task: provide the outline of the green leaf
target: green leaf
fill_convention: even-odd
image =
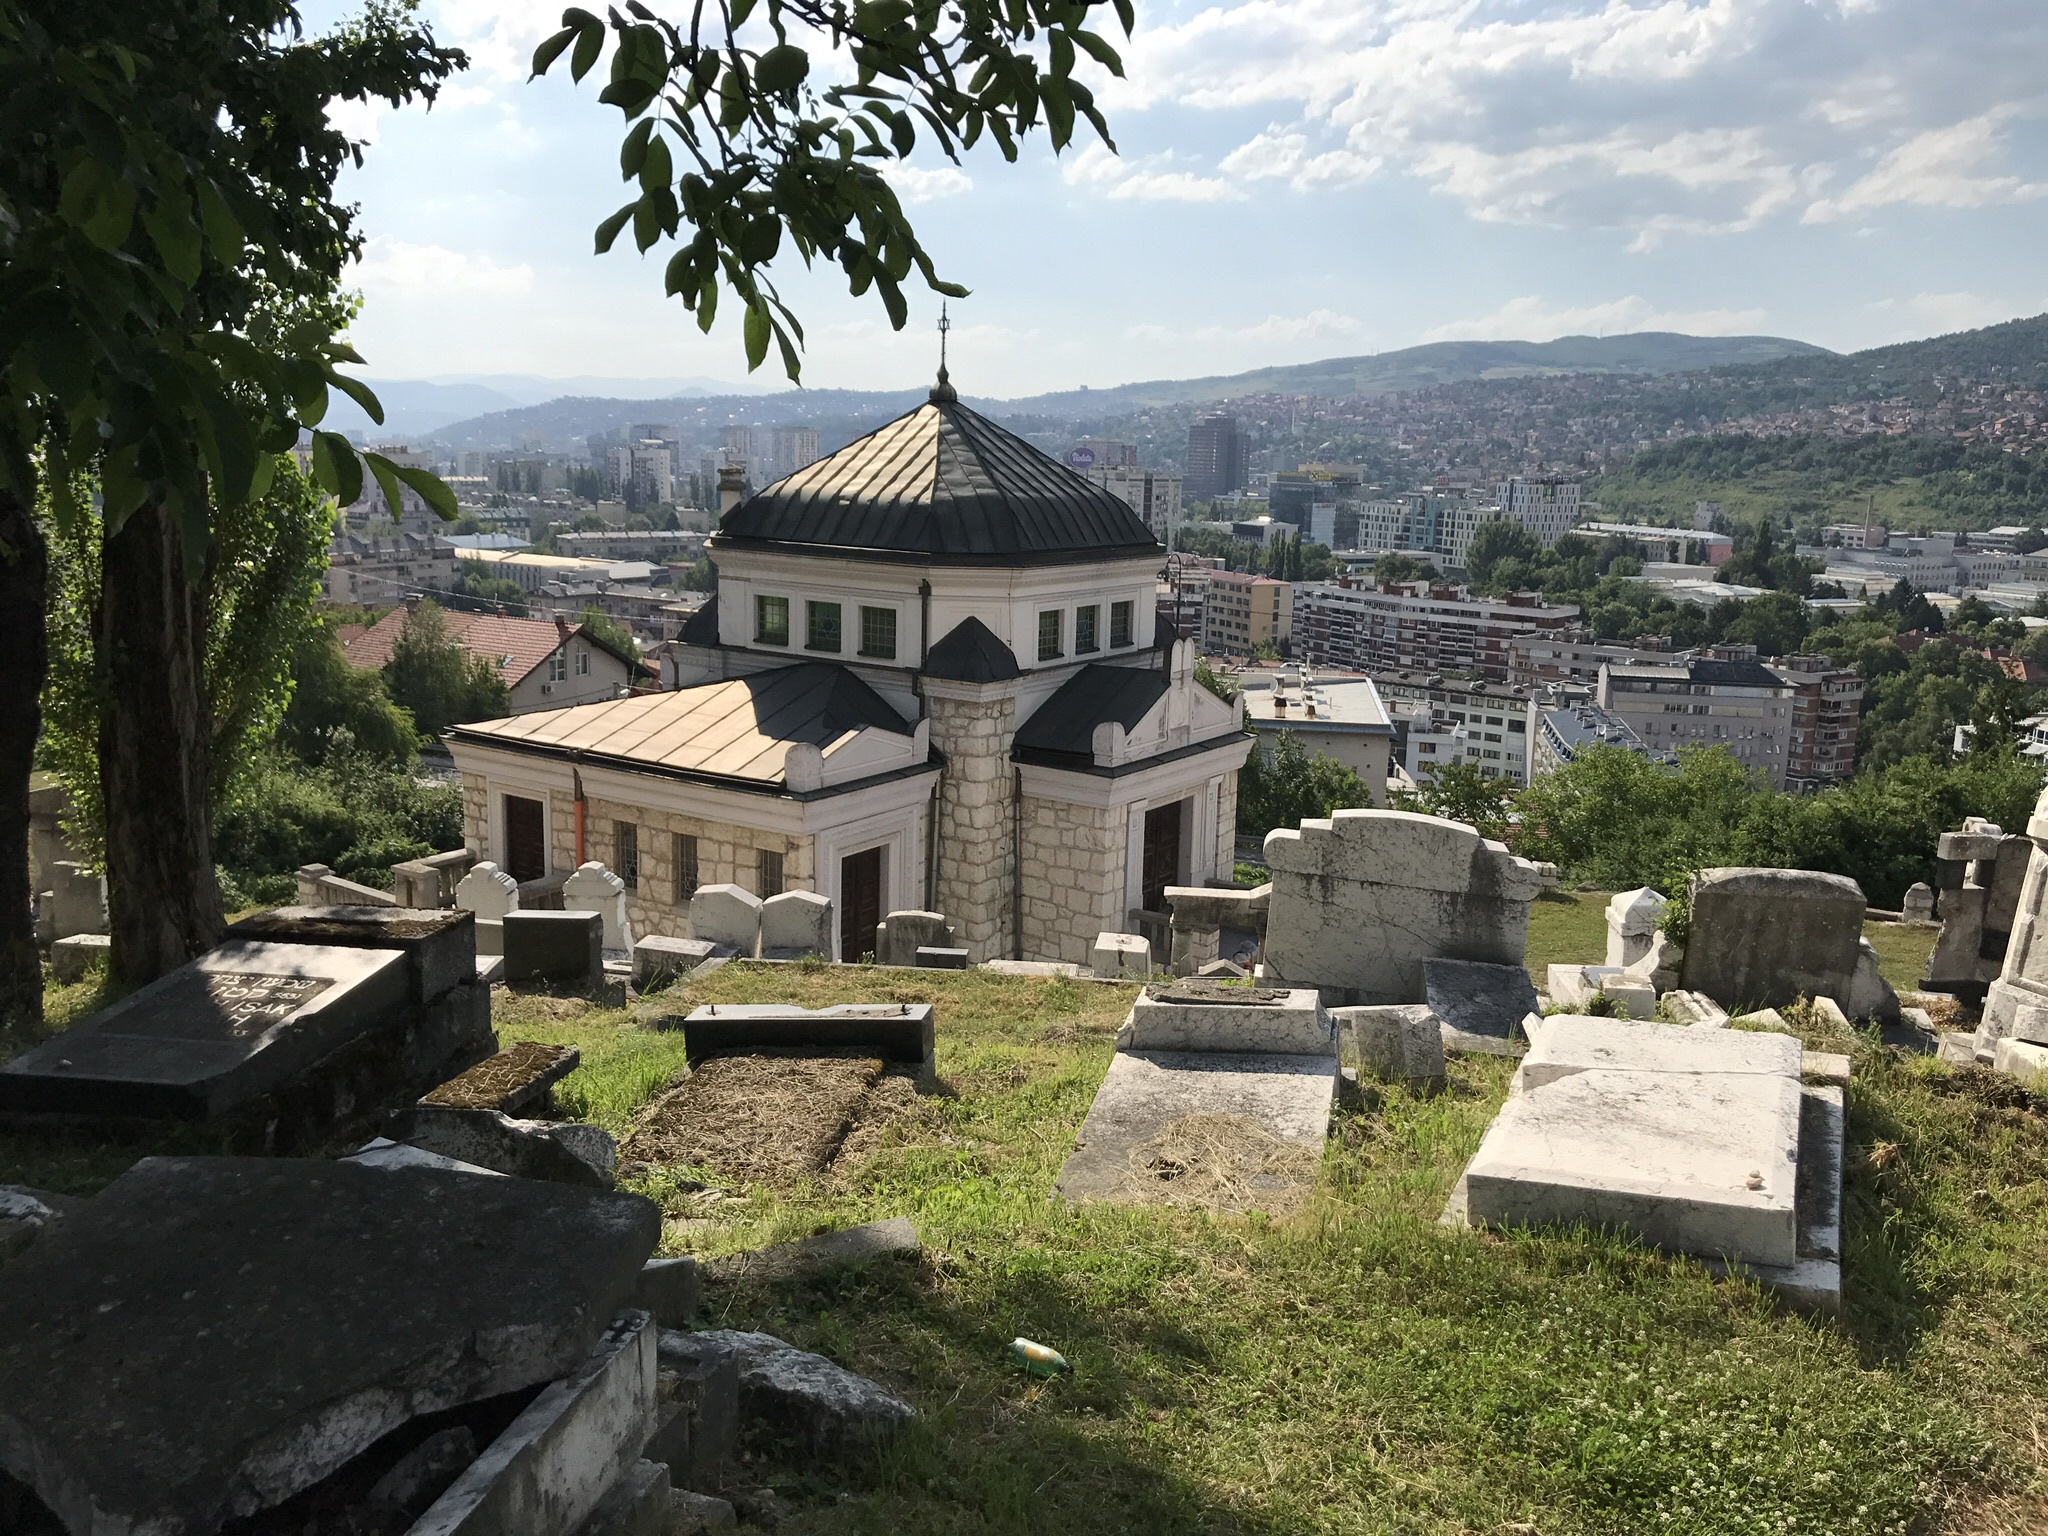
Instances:
[[[654,138],[647,146],[644,161],[637,174],[641,185],[647,192],[667,188],[673,178],[673,164],[670,150],[662,138]]]
[[[372,452],[362,455],[377,485],[382,492],[389,515],[395,521],[399,518],[402,508],[402,496],[396,471],[399,467],[382,455]]]
[[[601,222],[597,228],[595,246],[596,254],[606,254],[629,219],[633,218],[639,203],[628,203]]]
[[[754,64],[754,77],[759,89],[768,93],[792,91],[802,84],[808,73],[809,63],[807,51],[793,44],[781,44],[762,53]]]
[[[720,105],[719,120],[720,126],[728,130],[735,129],[747,121],[751,107],[746,79],[740,71],[728,69],[719,82]]]
[[[757,369],[765,358],[770,338],[770,317],[765,303],[757,300],[747,310],[744,323],[744,342],[749,372]]]
[[[445,521],[454,521],[461,515],[453,492],[439,477],[425,469],[393,464],[392,469],[398,479],[417,493],[437,515]]]
[[[1074,42],[1114,75],[1121,77],[1124,73],[1120,55],[1108,42],[1098,35],[1084,30],[1078,30],[1071,34]]]
[[[588,17],[580,26],[571,60],[572,79],[580,82],[599,59],[605,39],[605,27],[602,21],[594,17]]]
[[[216,503],[223,508],[240,505],[248,499],[256,468],[257,448],[247,422],[237,405],[209,379],[194,378],[194,392],[201,405],[213,448],[214,494]]]
[[[782,222],[772,214],[747,221],[738,243],[740,256],[751,265],[763,265],[773,260],[778,250],[782,234]]]
[[[142,214],[142,222],[171,275],[188,288],[198,281],[202,262],[202,233],[182,195],[166,196],[156,199]]]
[[[322,370],[325,377],[332,386],[340,389],[359,405],[375,424],[383,425],[384,413],[376,395],[366,384],[342,374],[330,366]]]
[[[80,160],[65,179],[59,202],[60,215],[101,249],[113,251],[124,242],[132,226],[136,199],[133,187],[112,173],[96,159],[89,156]]]
[[[647,154],[650,140],[656,126],[656,119],[649,118],[636,123],[626,136],[621,146],[620,161],[622,179],[631,179],[638,176]]]
[[[579,29],[570,25],[544,41],[536,49],[532,59],[530,79],[544,75],[571,43],[578,39]]]
[[[316,481],[333,495],[341,506],[346,507],[360,499],[362,487],[362,464],[352,444],[337,433],[316,431],[312,435],[312,467]]]
[[[730,9],[730,30],[736,31],[744,24],[754,8],[755,0],[731,0]]]
[[[199,215],[208,242],[217,258],[224,264],[232,264],[240,257],[244,241],[244,234],[241,226],[234,216],[220,190],[210,179],[202,176],[195,178],[194,186]]]

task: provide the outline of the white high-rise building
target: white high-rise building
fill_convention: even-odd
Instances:
[[[1535,536],[1544,549],[1552,548],[1579,520],[1582,487],[1577,479],[1554,475],[1512,476],[1497,485],[1495,500],[1500,511],[1520,523]]]
[[[1177,474],[1140,469],[1124,465],[1097,465],[1086,470],[1087,477],[1125,502],[1163,542],[1181,517],[1183,477]]]

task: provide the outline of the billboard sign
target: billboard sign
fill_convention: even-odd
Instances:
[[[1077,446],[1068,453],[1067,460],[1068,465],[1078,470],[1085,470],[1096,464],[1096,453],[1086,446]]]

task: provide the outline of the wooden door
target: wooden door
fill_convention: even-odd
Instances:
[[[841,956],[842,963],[857,964],[874,949],[876,928],[882,919],[882,849],[874,848],[843,858],[840,871]]]
[[[547,872],[545,816],[543,803],[537,800],[507,795],[503,800],[505,831],[506,871],[519,883],[543,878]]]
[[[1148,912],[1163,913],[1169,909],[1164,894],[1167,886],[1181,884],[1180,867],[1181,828],[1184,800],[1147,810],[1144,823],[1142,866],[1142,909]]]

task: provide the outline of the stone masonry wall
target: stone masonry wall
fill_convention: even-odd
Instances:
[[[1009,755],[1017,723],[1014,698],[975,700],[935,697],[928,699],[932,744],[946,756],[937,816],[938,858],[937,907],[952,923],[972,962],[1010,957],[1013,773]]]
[[[465,772],[461,776],[463,833],[464,845],[480,858],[489,841],[489,802],[487,785],[483,775]]]
[[[1126,925],[1123,904],[1128,813],[1116,808],[1098,809],[1028,797],[1023,802],[1023,958],[1089,964],[1095,938],[1103,931],[1122,931]]]
[[[1238,773],[1234,770],[1225,775],[1218,791],[1216,869],[1218,878],[1228,882],[1233,877],[1235,869],[1236,811],[1238,784]]]
[[[759,896],[758,853],[764,850],[783,854],[783,890],[815,890],[815,839],[745,828],[734,824],[668,813],[592,798],[587,802],[585,846],[586,859],[599,861],[618,874],[615,826],[622,821],[636,824],[639,859],[638,887],[627,892],[628,917],[635,939],[650,936],[688,937],[688,896],[678,902],[675,886],[674,833],[693,834],[697,839],[699,886],[731,882]]]

